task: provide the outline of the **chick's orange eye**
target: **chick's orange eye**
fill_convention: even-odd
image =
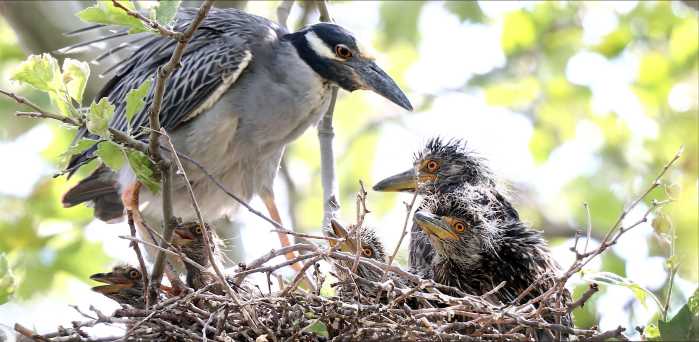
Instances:
[[[338,44],[335,48],[335,51],[336,55],[342,58],[347,59],[352,57],[352,51],[346,46],[342,44]]]
[[[198,227],[195,229],[196,234],[201,234],[202,232],[202,228],[200,226],[196,226]]]
[[[427,170],[430,172],[435,172],[439,169],[439,165],[436,161],[432,160],[429,160],[426,165]]]
[[[454,225],[454,229],[458,232],[461,233],[465,231],[466,229],[466,225],[464,223],[460,222],[456,222]]]
[[[371,257],[373,255],[373,251],[370,248],[364,247],[362,252],[365,257]]]

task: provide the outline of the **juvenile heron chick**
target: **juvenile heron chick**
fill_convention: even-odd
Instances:
[[[90,276],[90,279],[96,281],[107,284],[107,285],[96,286],[91,289],[94,291],[100,293],[113,300],[121,304],[127,304],[137,308],[145,308],[145,303],[143,293],[144,288],[143,285],[141,272],[136,268],[129,265],[117,265],[111,271],[106,273],[97,273]]]
[[[538,296],[554,286],[554,280],[560,269],[551,255],[546,242],[538,231],[533,230],[519,220],[514,220],[504,213],[493,209],[498,207],[497,200],[487,191],[482,191],[478,188],[469,188],[446,194],[436,194],[426,198],[424,208],[415,214],[414,219],[429,239],[436,252],[428,276],[440,283],[458,288],[473,295],[480,295],[491,290],[504,281],[506,285],[494,294],[502,303],[510,303],[539,278],[544,276],[528,294],[519,300],[520,304]],[[570,294],[566,292],[562,299],[565,304],[570,302]],[[566,316],[561,318],[564,324],[571,324],[570,317]]]
[[[384,280],[382,269],[367,265],[360,262],[357,266],[354,277],[350,274],[355,260],[335,260],[341,267],[334,266],[334,270],[341,283],[337,293],[341,297],[353,297],[357,289],[362,297],[374,298],[380,291],[382,300],[386,298],[382,291],[390,291],[392,287],[404,285],[404,281],[393,274],[388,274]],[[359,247],[360,256],[386,263],[386,254],[383,244],[371,227],[360,226],[355,234],[349,233],[347,229],[335,219],[331,219],[331,228],[325,233],[331,237],[344,239],[337,250],[354,255]],[[331,241],[331,246],[338,242]]]
[[[204,239],[204,228],[197,222],[189,222],[178,225],[175,229],[173,239],[173,245],[181,249],[184,255],[204,268],[209,268],[211,265],[206,249],[206,245]],[[194,289],[198,289],[206,285],[215,281],[215,275],[210,271],[205,271],[188,262],[184,262],[186,271],[186,284]],[[218,246],[221,244],[214,231],[207,225],[207,229],[211,251],[216,261],[220,260],[221,256]]]
[[[505,195],[505,190],[500,188],[495,176],[487,164],[486,160],[474,151],[469,149],[465,141],[456,139],[446,140],[437,137],[429,140],[425,146],[415,154],[413,167],[406,171],[387,178],[376,184],[373,189],[377,191],[418,191],[421,195],[442,194],[454,192],[466,186],[478,186],[489,192],[508,217],[515,220],[519,219],[519,215]],[[409,246],[409,262],[411,271],[418,274],[423,274],[429,270],[435,252],[428,238],[420,228],[413,224]],[[424,206],[419,204],[418,210]]]

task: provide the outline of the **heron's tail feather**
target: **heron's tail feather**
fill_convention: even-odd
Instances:
[[[63,207],[70,207],[87,202],[92,202],[95,217],[106,222],[112,222],[120,220],[123,216],[124,208],[119,192],[119,185],[117,181],[117,176],[112,170],[102,164],[91,174],[65,193],[62,200]]]

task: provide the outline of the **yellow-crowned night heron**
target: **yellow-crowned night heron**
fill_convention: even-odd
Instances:
[[[468,293],[479,295],[486,293],[504,281],[505,285],[493,295],[506,304],[516,301],[522,292],[537,281],[532,291],[520,298],[518,304],[522,304],[542,294],[553,286],[560,269],[551,255],[546,242],[538,231],[533,230],[519,220],[508,215],[490,191],[482,191],[477,187],[468,187],[449,193],[436,193],[425,198],[423,209],[415,213],[414,221],[425,232],[436,252],[426,276],[440,283],[458,288]],[[563,310],[570,301],[570,294],[566,291],[561,298],[555,298],[562,303]],[[550,311],[545,311],[544,318],[551,323],[555,323],[555,315]],[[562,314],[561,323],[567,325],[573,324],[568,314]],[[544,303],[550,308],[556,308],[552,303]]]
[[[482,187],[482,191],[488,191],[497,202],[504,214],[512,219],[519,219],[518,213],[511,204],[497,182],[493,173],[488,166],[485,159],[467,147],[466,142],[458,139],[444,140],[440,138],[433,138],[428,141],[424,148],[415,154],[413,167],[406,171],[387,178],[376,184],[373,189],[379,191],[417,191],[422,195],[450,193],[466,186],[477,186]],[[418,226],[413,224],[411,231],[411,237],[409,247],[409,262],[411,271],[418,274],[422,274],[429,270],[434,253],[428,238]],[[424,205],[420,203],[418,210],[422,209]]]
[[[93,287],[92,290],[101,294],[121,304],[127,304],[137,308],[145,308],[144,293],[144,289],[141,272],[137,269],[129,265],[117,265],[111,271],[106,273],[97,273],[90,276],[90,279],[107,284]]]
[[[254,194],[260,195],[274,220],[281,222],[271,187],[285,146],[298,137],[310,126],[316,123],[329,106],[332,85],[351,91],[359,89],[371,90],[410,111],[410,102],[391,78],[381,69],[348,31],[337,25],[325,23],[315,24],[293,33],[264,18],[234,9],[219,9],[213,8],[189,42],[180,66],[168,80],[160,116],[161,125],[170,133],[177,151],[196,160],[231,191],[248,202]],[[131,57],[119,63],[117,73],[102,89],[97,98],[107,97],[117,108],[111,127],[126,131],[125,98],[127,93],[155,75],[159,66],[167,62],[177,43],[171,39],[156,36],[135,38],[139,47]],[[129,166],[116,171],[101,167],[64,195],[63,204],[67,207],[90,201],[94,203],[96,217],[106,221],[120,219],[125,209],[118,196],[136,181]],[[184,161],[185,167],[206,220],[212,220],[235,212],[239,206],[193,165]],[[161,197],[148,191],[141,191],[140,204],[144,218],[155,227],[162,226]],[[196,217],[180,176],[175,179],[174,212],[187,222]],[[147,95],[145,108],[132,119],[131,126],[137,128],[138,139],[146,140],[147,112],[153,97],[152,88]],[[180,9],[173,28],[182,32],[197,13],[195,9]],[[74,170],[95,156],[93,148],[74,158],[68,167]],[[279,235],[283,244],[288,244],[288,237]],[[126,35],[126,31],[120,31],[110,37]]]

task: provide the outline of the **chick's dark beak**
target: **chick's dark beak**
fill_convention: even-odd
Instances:
[[[435,237],[441,240],[457,240],[458,236],[452,231],[450,226],[442,220],[439,216],[433,215],[429,213],[419,211],[414,214],[414,219],[418,226],[427,234]]]
[[[412,112],[413,108],[403,91],[398,86],[393,79],[380,68],[371,60],[367,60],[355,69],[357,75],[360,79],[360,83],[364,89],[371,90],[384,97],[403,108]]]
[[[117,284],[124,283],[124,279],[113,272],[109,272],[107,273],[97,273],[90,276],[91,280],[107,284]]]
[[[406,171],[389,177],[382,180],[373,186],[373,190],[378,191],[415,191],[417,187],[416,175],[415,170],[411,168],[411,169]]]
[[[344,252],[353,252],[356,250],[355,245],[352,241],[346,228],[338,221],[334,219],[330,220],[332,230],[329,235],[336,238],[342,239],[346,239],[345,241],[341,241],[340,244],[341,244],[339,249]],[[334,247],[337,242],[335,241],[330,241],[330,245]]]

